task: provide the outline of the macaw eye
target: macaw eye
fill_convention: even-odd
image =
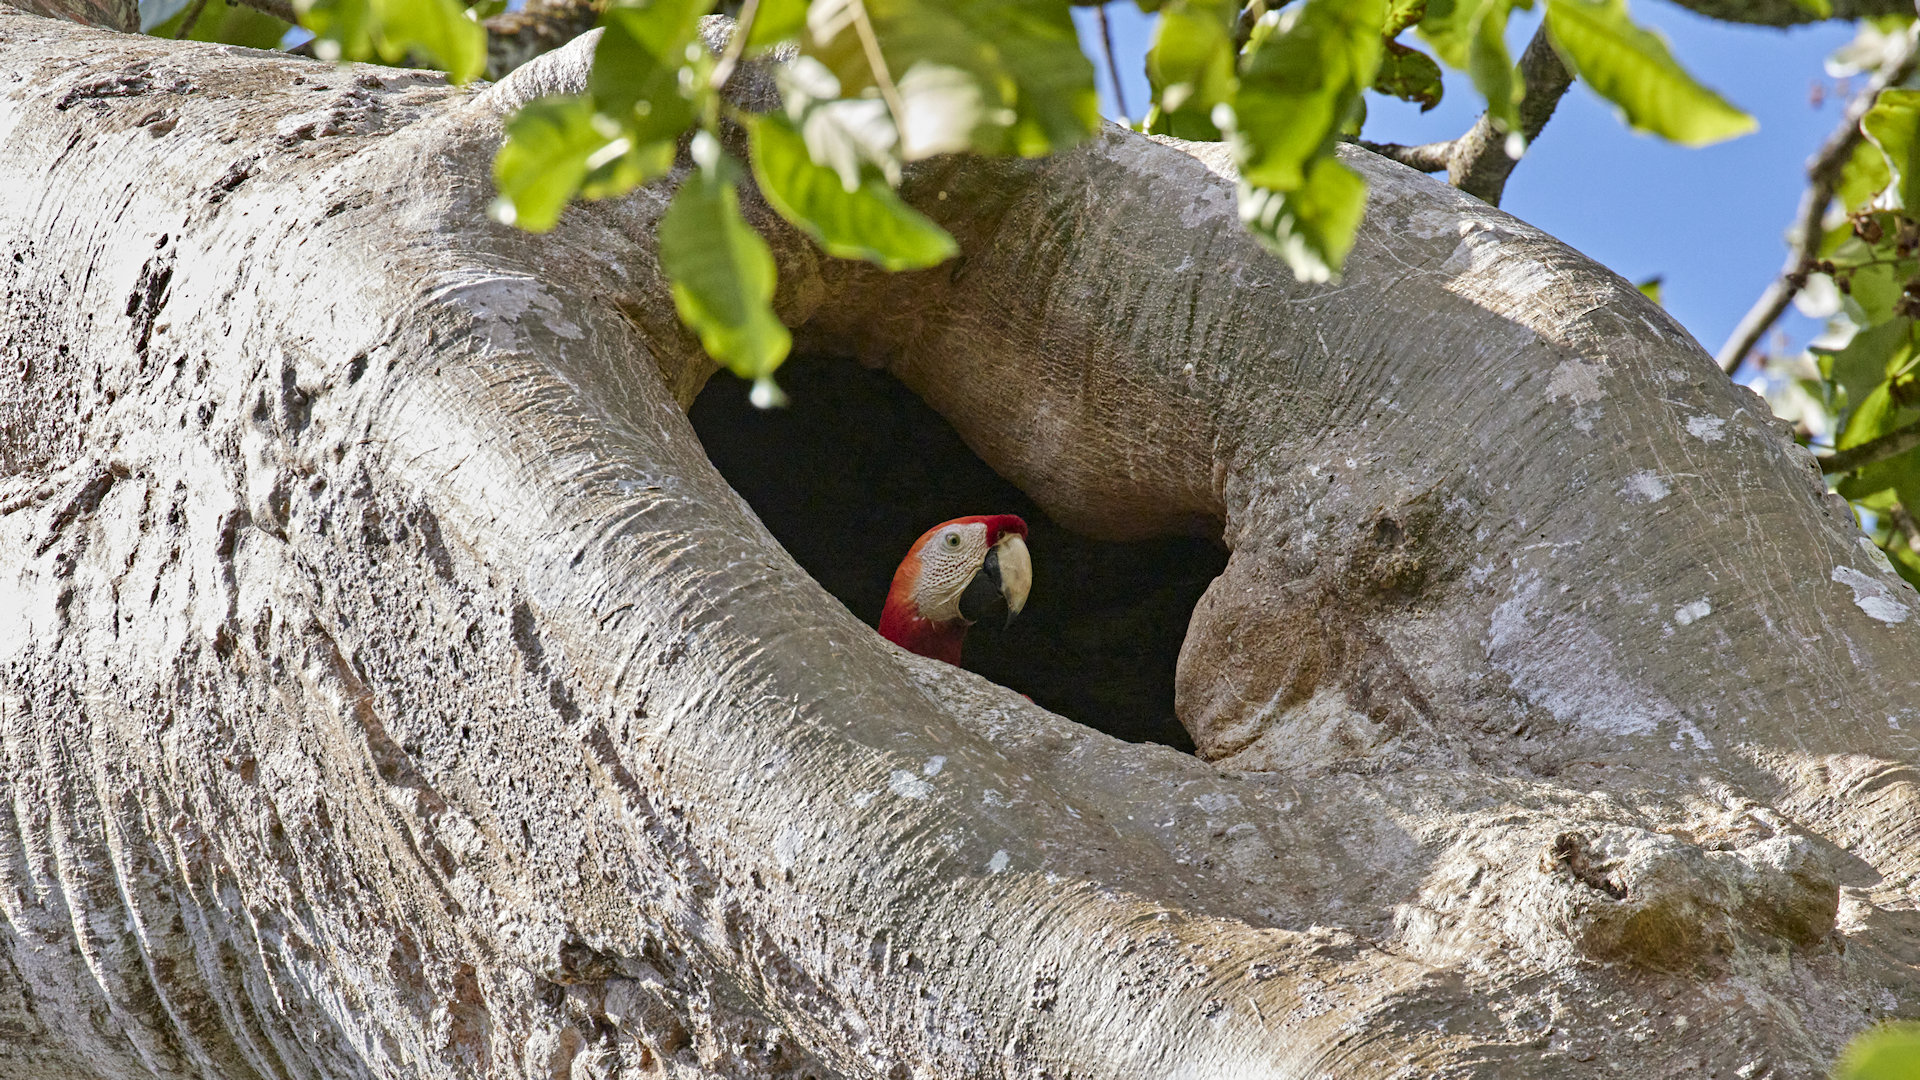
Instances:
[[[956,533],[948,533],[945,538],[946,545],[950,548],[958,548],[961,544],[961,537]]]

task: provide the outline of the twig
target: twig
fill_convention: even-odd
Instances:
[[[1908,28],[1897,51],[1882,64],[1862,92],[1849,102],[1841,123],[1827,138],[1808,166],[1809,185],[1800,205],[1791,250],[1781,272],[1749,310],[1720,349],[1716,359],[1723,372],[1733,374],[1786,309],[1805,282],[1823,234],[1821,226],[1844,167],[1864,136],[1859,124],[1882,90],[1907,78],[1913,72],[1920,53],[1915,50],[1919,25]]]
[[[1234,37],[1234,51],[1236,55],[1245,49],[1257,24],[1267,13],[1270,7],[1266,0],[1250,0],[1241,7],[1235,26]]]
[[[184,40],[194,27],[207,5],[208,0],[195,0],[194,4],[183,19],[175,34],[175,40]]]
[[[1823,474],[1845,473],[1898,456],[1920,446],[1920,422],[1915,422],[1851,448],[1820,457],[1819,461]]]
[[[1901,533],[1906,541],[1909,551],[1920,555],[1920,523],[1917,523],[1904,504],[1895,501],[1889,509],[1889,517]]]
[[[291,24],[298,25],[298,14],[293,4],[287,0],[230,0],[230,2],[264,13]]]
[[[1116,59],[1112,36],[1105,5],[1104,2],[1094,8],[1105,60],[1117,107],[1122,116],[1131,125],[1131,115],[1126,104]]]
[[[1516,162],[1507,152],[1508,133],[1499,130],[1490,113],[1483,113],[1470,131],[1453,140],[1414,146],[1360,142],[1364,148],[1424,172],[1448,172],[1450,184],[1496,207]],[[1528,144],[1539,136],[1574,79],[1552,46],[1544,21],[1534,34],[1516,67],[1526,94],[1519,103],[1520,134]]]
[[[1457,140],[1430,143],[1412,146],[1392,143],[1376,143],[1360,139],[1357,144],[1370,151],[1422,172],[1432,173],[1446,171],[1450,156],[1457,144]]]
[[[711,76],[711,86],[716,91],[723,89],[739,63],[751,33],[760,0],[744,0],[739,16],[727,45]]]
[[[849,8],[868,63],[894,122],[904,154],[907,134],[904,105],[893,82],[866,10],[863,0],[849,0]]]

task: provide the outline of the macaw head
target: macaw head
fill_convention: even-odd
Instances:
[[[1024,606],[1032,583],[1032,565],[1025,541],[1028,531],[1025,521],[1011,514],[954,518],[927,531],[913,544],[894,576],[878,628],[881,635],[908,650],[958,665],[967,628],[980,620],[1003,615],[1008,623]]]

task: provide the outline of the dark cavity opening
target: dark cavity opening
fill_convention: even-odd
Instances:
[[[1173,685],[1177,657],[1195,604],[1211,580],[1223,571],[1228,553],[1216,540],[1175,536],[1130,544],[1102,542],[1068,532],[971,452],[945,420],[897,380],[844,359],[794,357],[781,369],[780,382],[792,399],[789,408],[762,412],[749,405],[745,381],[717,374],[696,401],[690,417],[712,461],[802,567],[868,625],[876,625],[894,570],[914,540],[935,523],[970,514],[1016,513],[1029,522],[1035,581],[1027,607],[1010,628],[976,625],[967,639],[964,666],[1065,716],[1128,741],[1159,743],[1192,752],[1193,741],[1174,717]]]

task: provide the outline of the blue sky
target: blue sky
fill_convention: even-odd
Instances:
[[[1781,267],[1786,251],[1783,237],[1805,185],[1804,164],[1839,120],[1842,104],[1830,94],[1821,108],[1810,102],[1815,82],[1834,88],[1823,69],[1824,57],[1853,37],[1850,24],[1834,23],[1784,30],[1734,25],[1702,18],[1670,3],[1638,0],[1631,5],[1636,21],[1665,33],[1676,56],[1695,76],[1759,119],[1758,132],[1716,146],[1692,150],[1629,131],[1602,100],[1577,83],[1508,183],[1502,207],[1636,282],[1658,274],[1664,278],[1664,304],[1712,353]],[[1477,113],[1464,77],[1450,72],[1443,104],[1424,115],[1413,105],[1369,94],[1368,139],[1419,144],[1465,132]],[[1129,1],[1108,7],[1126,100],[1137,120],[1149,100],[1142,64],[1152,25]],[[1792,312],[1779,324],[1796,347],[1819,331],[1820,324]],[[1539,15],[1519,12],[1508,33],[1516,57],[1536,27]],[[1096,61],[1104,109],[1116,114],[1104,66]],[[1089,43],[1092,13],[1083,9],[1076,12]]]

